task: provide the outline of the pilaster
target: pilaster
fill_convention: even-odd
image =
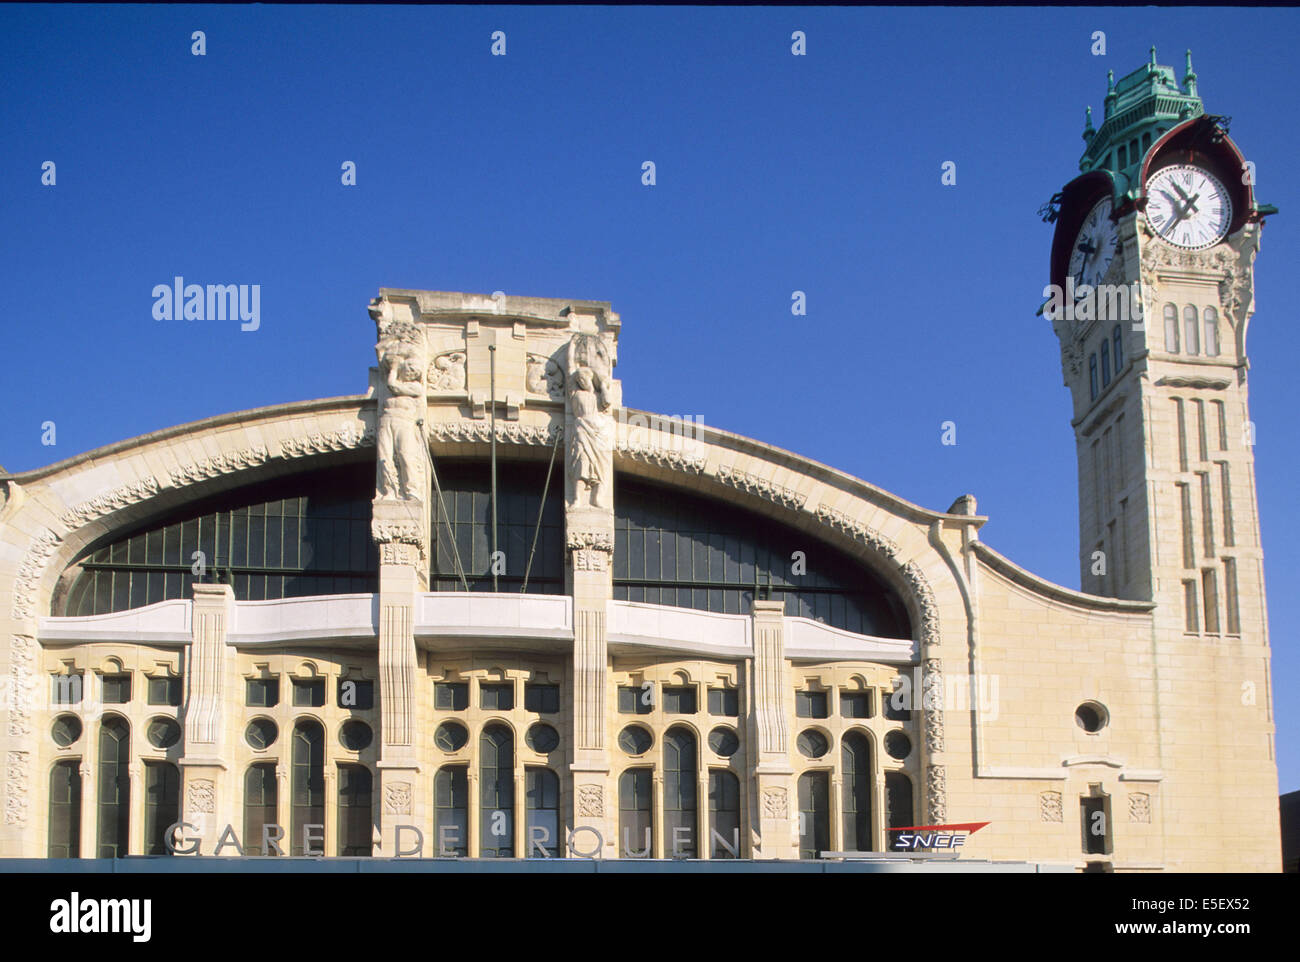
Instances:
[[[784,601],[757,600],[753,601],[753,628],[754,650],[753,687],[748,721],[749,741],[754,748],[754,796],[757,801],[757,810],[750,824],[756,829],[753,858],[777,859],[797,857],[798,838],[794,828],[796,815],[791,794],[793,770],[789,758],[789,734],[786,716],[787,665],[784,650]]]

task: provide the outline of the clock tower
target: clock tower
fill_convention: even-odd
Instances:
[[[1087,593],[1155,603],[1152,650],[1160,681],[1155,724],[1161,732],[1206,732],[1197,744],[1163,744],[1166,770],[1185,773],[1212,765],[1225,768],[1201,815],[1228,838],[1224,817],[1252,833],[1276,817],[1276,786],[1263,565],[1254,476],[1255,429],[1248,410],[1247,328],[1255,307],[1253,270],[1265,216],[1277,213],[1254,199],[1254,169],[1228,134],[1229,118],[1205,113],[1189,51],[1181,83],[1172,68],[1158,64],[1152,47],[1149,62],[1117,81],[1110,75],[1101,125],[1095,129],[1088,108],[1080,173],[1048,204],[1047,219],[1055,221],[1049,292],[1062,291],[1045,307],[1060,342],[1065,385],[1070,389],[1078,463],[1081,587]],[[1193,799],[1209,789],[1205,781],[1165,787]],[[1246,807],[1227,797],[1236,791],[1252,798]]]

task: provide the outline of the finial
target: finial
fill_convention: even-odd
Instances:
[[[1095,130],[1092,123],[1092,109],[1090,105],[1086,108],[1085,123],[1085,127],[1082,136],[1086,142],[1090,142],[1095,134]]]
[[[1114,72],[1112,68],[1111,70],[1108,70],[1108,94],[1114,93],[1115,86],[1114,83]]]
[[[1154,67],[1157,63],[1156,54],[1156,49],[1153,44],[1150,48],[1150,65]]]
[[[1193,69],[1190,49],[1186,50],[1185,71],[1183,82],[1186,93],[1190,96],[1197,96],[1197,76]]]

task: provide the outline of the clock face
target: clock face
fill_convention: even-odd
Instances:
[[[1112,203],[1110,197],[1100,200],[1086,216],[1073,245],[1068,265],[1069,275],[1073,277],[1076,291],[1083,285],[1096,286],[1106,274],[1118,250],[1118,227],[1111,219]]]
[[[1172,165],[1157,171],[1148,181],[1146,188],[1147,197],[1146,216],[1151,227],[1162,239],[1178,247],[1191,250],[1207,248],[1217,243],[1225,237],[1231,220],[1232,206],[1226,190],[1219,180],[1203,169],[1190,165]]]

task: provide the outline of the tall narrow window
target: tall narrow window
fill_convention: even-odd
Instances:
[[[1124,360],[1121,325],[1115,325],[1112,332],[1112,339],[1114,362],[1114,370],[1117,377],[1123,366]]]
[[[1082,847],[1084,854],[1109,854],[1111,850],[1110,838],[1111,838],[1108,797],[1101,794],[1099,786],[1094,786],[1092,795],[1080,797],[1081,811]]]
[[[652,780],[650,768],[626,769],[619,779],[619,850],[621,858],[648,857],[652,854]]]
[[[1111,595],[1116,594],[1116,588],[1118,581],[1116,541],[1115,522],[1111,521],[1107,523],[1107,533],[1106,548],[1109,556],[1106,570],[1108,574],[1101,579],[1104,587],[1109,579],[1109,590],[1103,590],[1102,594]]]
[[[146,797],[144,846],[146,855],[173,855],[164,842],[164,835],[169,828],[179,822],[179,769],[173,764],[168,762],[150,761],[145,763],[145,791]]]
[[[107,716],[101,726],[99,746],[98,795],[98,841],[97,858],[122,858],[128,852],[130,802],[130,786],[128,770],[130,755],[130,736],[127,721],[117,716]]]
[[[1194,399],[1192,403],[1195,406],[1198,436],[1198,453],[1201,461],[1208,460],[1207,424],[1206,419],[1204,403],[1201,399]]]
[[[1104,495],[1100,440],[1094,440],[1091,445],[1094,493],[1094,504],[1093,508],[1095,521],[1095,529],[1098,533],[1101,531],[1105,500]]]
[[[479,834],[480,858],[514,858],[514,756],[512,732],[502,724],[490,724],[483,729],[480,741],[480,830]]]
[[[266,842],[264,826],[278,826],[278,788],[275,763],[259,763],[248,766],[244,779],[244,831],[243,838],[246,854],[271,855],[277,851]],[[275,835],[271,834],[271,839],[275,839]]]
[[[1099,393],[1098,367],[1097,356],[1095,353],[1090,356],[1089,366],[1090,376],[1090,399],[1095,401]]]
[[[1238,601],[1236,559],[1229,558],[1224,560],[1225,590],[1225,597],[1227,628],[1228,634],[1240,634],[1240,621]]]
[[[1180,353],[1178,315],[1176,306],[1168,302],[1163,309],[1165,346],[1167,353],[1176,354]]]
[[[48,837],[47,858],[80,858],[81,796],[82,784],[79,759],[66,759],[56,763],[50,771]]]
[[[850,732],[844,736],[842,744],[842,773],[843,851],[874,851],[871,821],[872,770],[869,741],[861,732]]]
[[[885,776],[886,818],[886,826],[889,833],[886,847],[888,851],[894,849],[898,829],[915,825],[914,821],[912,784],[910,778],[901,772],[887,772]]]
[[[1212,402],[1217,411],[1217,417],[1219,432],[1219,442],[1218,447],[1220,451],[1226,451],[1228,446],[1227,439],[1227,432],[1226,411],[1224,403],[1218,400]]]
[[[1114,459],[1113,454],[1114,447],[1112,429],[1108,427],[1103,431],[1102,442],[1102,448],[1104,465],[1103,502],[1104,507],[1103,516],[1109,516],[1114,495],[1113,484],[1114,473],[1113,468]]]
[[[372,853],[373,818],[372,813],[372,774],[366,766],[357,764],[343,764],[338,767],[338,855],[345,857],[369,857]]]
[[[1122,170],[1124,168],[1128,166],[1128,149],[1126,144],[1121,144],[1118,148],[1118,168]]]
[[[1147,132],[1142,135],[1141,142],[1141,151],[1144,156],[1151,144],[1151,132]]]
[[[1188,471],[1188,453],[1184,404],[1182,398],[1174,398],[1173,401],[1175,408],[1179,465],[1179,471]]]
[[[1115,457],[1114,456],[1116,484],[1116,494],[1123,493],[1125,482],[1124,435],[1124,419],[1122,414],[1117,417],[1113,427],[1113,434]]]
[[[1122,586],[1127,584],[1127,577],[1130,567],[1128,548],[1127,499],[1120,501],[1120,519],[1118,535],[1119,558],[1120,562],[1119,573],[1119,584]],[[1116,597],[1123,597],[1125,593],[1122,589],[1116,592]]]
[[[1229,466],[1227,462],[1219,462],[1223,525],[1223,542],[1226,547],[1235,547],[1235,539],[1233,527],[1233,520],[1231,496],[1231,486]]]
[[[713,769],[709,771],[709,797],[710,859],[738,858],[740,853],[740,824],[739,805],[740,797],[739,780],[735,774],[727,770]]]
[[[1189,486],[1184,483],[1177,483],[1180,501],[1183,542],[1183,567],[1188,568],[1194,567],[1194,533]]]
[[[1209,476],[1208,472],[1198,472],[1200,488],[1204,555],[1206,559],[1213,558],[1215,549],[1213,529],[1212,506],[1212,499]]]
[[[1213,634],[1219,634],[1218,596],[1217,591],[1217,572],[1213,569],[1205,569],[1202,573],[1202,578],[1205,624],[1206,632]]]
[[[804,772],[798,779],[799,833],[800,859],[814,859],[820,857],[820,853],[830,850],[829,787],[829,773],[824,771]]]
[[[696,857],[698,852],[697,843],[697,753],[695,737],[687,728],[676,727],[668,730],[664,740],[664,844],[671,857]]]
[[[468,766],[448,766],[439,770],[435,778],[435,854],[440,857],[454,856],[465,857],[468,853]]]
[[[1185,613],[1185,630],[1190,633],[1199,633],[1199,618],[1197,602],[1197,586],[1195,580],[1183,580]]]
[[[1190,355],[1196,355],[1200,353],[1199,340],[1199,328],[1197,310],[1194,306],[1189,305],[1184,308],[1183,314],[1184,322],[1184,334],[1186,353]]]
[[[1203,315],[1205,352],[1207,356],[1216,357],[1220,354],[1217,309],[1211,306],[1205,308]]]
[[[527,816],[528,850],[525,857],[557,857],[561,855],[561,837],[559,811],[559,779],[555,772],[545,768],[528,767],[525,776],[525,791]]]
[[[1100,345],[1100,360],[1102,384],[1103,387],[1108,386],[1111,380],[1110,354],[1109,341],[1103,338]]]
[[[324,731],[320,724],[312,720],[301,720],[294,726],[291,773],[292,785],[291,853],[295,855],[322,854],[325,816],[324,771]],[[311,841],[309,849],[304,848],[304,833],[309,825]]]

